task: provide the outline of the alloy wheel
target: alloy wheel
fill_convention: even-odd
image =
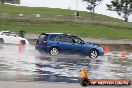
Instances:
[[[56,47],[54,47],[50,49],[50,55],[54,56],[58,55],[59,51]]]
[[[90,53],[89,57],[92,58],[97,58],[99,55],[97,50],[91,50]]]

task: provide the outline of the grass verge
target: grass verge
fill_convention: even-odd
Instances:
[[[0,20],[0,30],[6,30],[18,32],[22,30],[27,32],[28,33],[32,33],[39,34],[43,32],[55,32],[68,33],[83,37],[89,37],[98,38],[102,38],[119,39],[132,39],[132,31],[131,29],[127,30],[128,29],[122,29],[117,27],[107,26],[109,25],[104,25],[93,23],[86,23],[72,22],[56,21],[47,21],[39,23],[40,22],[23,22],[22,20],[22,22],[6,20],[2,20],[1,22]]]

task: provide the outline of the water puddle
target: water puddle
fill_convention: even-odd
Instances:
[[[23,47],[21,52],[19,52],[19,47],[16,45],[0,45],[0,80],[7,80],[26,81],[41,81],[56,82],[60,82],[77,83],[78,81],[78,79],[81,75],[81,70],[83,66],[85,70],[89,72],[89,77],[93,79],[131,79],[132,81],[132,53],[128,52],[126,52],[126,57],[125,59],[121,59],[121,52],[113,51],[114,52],[109,52],[107,56],[96,58],[98,59],[91,59],[87,57],[86,58],[82,58],[76,55],[61,55],[54,57],[44,54],[43,55],[36,51],[34,47],[35,46],[31,46]]]

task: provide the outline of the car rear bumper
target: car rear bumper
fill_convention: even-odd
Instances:
[[[48,53],[49,52],[49,48],[51,47],[41,46],[36,45],[35,48],[37,50],[41,52],[45,52]]]

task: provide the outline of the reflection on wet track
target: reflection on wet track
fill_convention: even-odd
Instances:
[[[54,57],[49,56],[45,54],[43,54],[43,55],[36,51],[35,50],[34,46],[27,46],[22,48],[22,52],[20,53],[18,49],[19,49],[17,45],[0,45],[0,80],[7,80],[26,81],[39,81],[58,82],[70,82],[70,83],[74,82],[74,83],[78,82],[78,79],[81,75],[80,70],[81,72],[82,67],[84,67],[86,71],[90,72],[89,73],[89,77],[93,79],[131,79],[132,81],[132,53],[128,52],[126,54],[126,59],[121,60],[121,52],[115,52],[117,51],[109,52],[107,56],[96,58],[98,59],[94,59],[94,60],[87,57],[83,58],[76,55],[61,55]]]

